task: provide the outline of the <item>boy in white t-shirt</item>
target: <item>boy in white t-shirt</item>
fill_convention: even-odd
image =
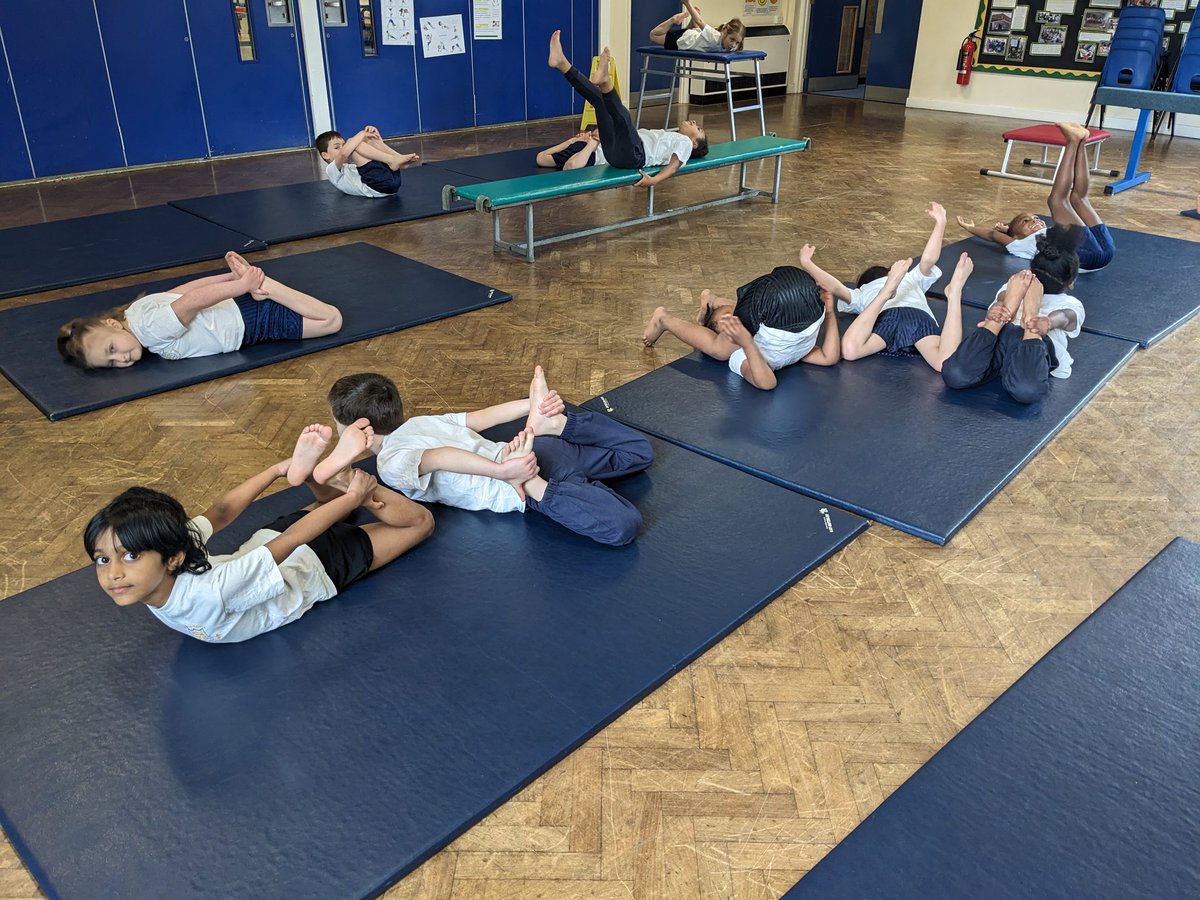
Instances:
[[[775,371],[798,362],[827,366],[835,365],[840,359],[840,340],[832,293],[821,289],[810,275],[793,266],[781,266],[737,289],[737,302],[718,297],[708,288],[700,293],[700,306],[693,322],[672,316],[663,306],[654,311],[643,334],[643,344],[652,348],[663,334],[669,332],[683,342],[717,360],[727,361],[730,370],[757,388],[769,391],[777,386]]]
[[[685,10],[664,21],[651,30],[648,39],[668,50],[680,50],[698,52],[736,52],[742,50],[747,28],[740,19],[734,18],[716,28],[706,23],[700,15],[700,9],[686,0],[682,0]]]
[[[119,606],[145,605],[165,625],[199,640],[228,643],[242,641],[297,620],[315,605],[411,549],[433,533],[433,518],[427,510],[378,484],[374,477],[356,469],[351,476],[335,459],[340,476],[321,486],[310,480],[313,468],[331,442],[332,428],[314,424],[303,430],[292,457],[270,467],[227,493],[203,514],[189,520],[181,504],[169,495],[147,488],[130,488],[94,515],[84,532],[85,548],[93,560],[99,584]],[[213,534],[229,524],[281,476],[295,483],[309,482],[317,502],[265,525],[231,555],[209,555],[206,544]],[[357,527],[342,521],[359,507],[369,509],[379,521]],[[350,452],[339,444],[335,454]]]
[[[634,541],[642,520],[635,506],[602,482],[647,469],[653,459],[652,447],[643,435],[609,417],[585,411],[567,413],[559,394],[548,389],[541,367],[536,368],[528,398],[469,412],[404,419],[402,400],[394,383],[382,374],[362,373],[340,378],[329,392],[329,402],[344,443],[377,454],[380,479],[412,499],[440,503],[465,509],[499,512],[538,511],[572,531],[604,544],[618,546]],[[478,432],[526,416],[525,429],[507,444],[489,440]],[[322,482],[339,474],[336,453],[314,470],[314,478]],[[357,432],[367,423],[374,429],[366,443]]]
[[[396,195],[401,186],[401,171],[419,160],[418,154],[403,154],[394,150],[383,140],[375,127],[369,125],[348,140],[336,131],[329,131],[316,136],[315,147],[325,164],[324,175],[333,185],[347,195],[374,198]]]
[[[692,119],[681,123],[677,132],[660,129],[636,129],[609,76],[610,53],[607,47],[602,50],[595,73],[590,80],[573,67],[562,51],[559,31],[555,31],[550,38],[549,66],[559,70],[576,91],[595,108],[598,126],[591,137],[579,136],[574,143],[583,145],[568,153],[562,144],[538,154],[538,165],[571,169],[592,164],[607,164],[616,168],[639,170],[649,166],[662,166],[661,171],[652,177],[643,173],[637,186],[651,186],[669,179],[689,158],[701,158],[709,152],[707,138],[703,129]]]
[[[956,299],[948,304],[946,320],[940,329],[924,294],[942,274],[937,266],[946,222],[946,212],[939,202],[931,202],[926,210],[934,224],[915,271],[910,272],[911,259],[900,260],[887,269],[881,266],[870,267],[859,276],[858,287],[852,289],[818,267],[812,259],[815,248],[806,244],[800,255],[801,266],[838,298],[838,311],[855,314],[856,318],[842,337],[842,358],[855,360],[878,354],[890,356],[921,356],[936,372],[957,347],[962,337],[961,308]],[[970,260],[964,253],[954,274],[960,288],[969,273]]]
[[[1079,335],[1085,317],[1082,303],[1065,292],[1071,289],[1080,266],[1075,251],[1083,237],[1080,228],[1053,226],[1040,236],[1038,251],[1029,269],[1013,275],[989,308],[985,319],[967,336],[942,368],[943,380],[949,388],[962,389],[978,386],[999,376],[1008,394],[1019,403],[1028,404],[1041,400],[1049,391],[1050,377],[1068,378],[1074,362],[1067,349],[1068,339]]]

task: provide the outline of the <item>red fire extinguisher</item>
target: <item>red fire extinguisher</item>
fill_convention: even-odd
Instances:
[[[972,66],[977,45],[976,35],[972,32],[964,40],[961,46],[957,63],[957,76],[956,80],[958,85],[965,85],[969,84]]]

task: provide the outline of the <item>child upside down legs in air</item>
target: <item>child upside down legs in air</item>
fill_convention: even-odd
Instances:
[[[1111,262],[1115,254],[1115,245],[1110,232],[1089,201],[1089,166],[1085,144],[1089,134],[1088,129],[1081,124],[1057,123],[1066,140],[1066,146],[1047,200],[1053,224],[1068,226],[1080,226],[1084,229],[1083,242],[1077,253],[1080,271],[1087,272],[1102,268]],[[1037,237],[1048,226],[1036,213],[1020,213],[1008,223],[999,223],[988,229],[960,216],[956,217],[958,224],[973,235],[992,241],[1004,247],[1008,253],[1023,259],[1033,259],[1037,252]]]
[[[338,308],[264,276],[262,270],[249,264],[232,250],[225,257],[231,273],[194,280],[162,293],[149,294],[99,316],[73,319],[58,330],[58,348],[65,360],[86,369],[131,367],[147,352],[171,360],[215,355],[272,340],[296,340],[335,334],[342,326],[342,316]]]
[[[1050,377],[1068,378],[1074,361],[1067,350],[1068,338],[1078,337],[1084,318],[1084,308],[1076,298],[1064,293],[1072,287],[1079,267],[1074,249],[1082,238],[1080,229],[1054,226],[1038,237],[1038,252],[1028,269],[1011,277],[988,310],[986,318],[964,340],[942,368],[942,378],[949,388],[962,389],[986,383],[999,375],[1007,392],[1016,402],[1028,404],[1042,399],[1049,391]]]
[[[781,266],[737,289],[737,302],[718,297],[708,288],[701,292],[699,309],[693,322],[671,316],[663,306],[654,311],[643,335],[643,344],[652,348],[664,332],[669,332],[683,342],[715,359],[728,362],[730,369],[758,388],[771,391],[777,384],[776,370],[798,362],[827,366],[836,364],[840,357],[840,342],[832,294],[820,288],[811,276],[793,266]],[[817,342],[823,324],[824,336]]]
[[[859,276],[857,288],[851,289],[812,262],[814,248],[808,244],[801,250],[801,265],[821,286],[838,298],[838,310],[858,315],[842,337],[841,354],[846,360],[855,360],[876,354],[892,356],[920,356],[937,371],[958,346],[962,336],[961,307],[956,301],[948,305],[946,319],[940,330],[924,294],[942,274],[936,264],[940,255],[946,220],[945,210],[939,203],[931,202],[926,212],[935,222],[915,272],[909,272],[910,260],[900,260],[889,269],[879,266],[870,267]],[[971,263],[964,253],[955,274],[960,286],[969,273],[960,270]]]
[[[541,367],[536,368],[528,398],[469,412],[404,418],[402,402],[394,382],[380,374],[365,373],[339,378],[329,393],[330,404],[349,457],[368,451],[377,454],[380,478],[410,498],[467,509],[500,512],[535,510],[577,533],[603,544],[620,546],[634,541],[642,519],[635,506],[601,482],[645,470],[653,460],[653,448],[640,433],[603,415],[586,412],[567,412],[558,393],[549,390]],[[525,416],[525,429],[507,444],[488,440],[477,432]],[[313,474],[321,482],[337,472],[323,461]]]
[[[373,477],[359,470],[350,475],[347,462],[335,457],[327,465],[334,473],[323,486],[311,481],[312,470],[329,444],[333,432],[328,426],[310,425],[300,434],[293,456],[269,468],[228,492],[202,515],[189,520],[178,500],[158,491],[139,487],[126,490],[97,513],[85,529],[84,543],[101,586],[119,606],[144,605],[167,626],[203,641],[230,643],[245,640],[297,620],[312,607],[411,549],[433,533],[433,518],[426,509],[379,485]],[[237,518],[265,489],[282,476],[295,483],[308,482],[318,502],[263,526],[232,555],[210,556],[206,546],[210,537]],[[359,527],[342,521],[360,506],[370,510],[379,521]]]

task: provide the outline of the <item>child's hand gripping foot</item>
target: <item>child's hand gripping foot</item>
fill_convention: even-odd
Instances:
[[[560,435],[566,424],[565,405],[555,390],[551,391],[548,387],[542,367],[537,366],[531,383],[529,396],[530,408],[525,428],[531,435]]]
[[[497,477],[513,486],[522,500],[526,499],[525,483],[538,476],[538,467],[533,448],[534,434],[528,428],[516,435],[504,448],[501,452],[500,468]]]
[[[305,427],[298,439],[289,465],[285,474],[290,485],[297,486],[303,484],[313,473],[314,469],[330,443],[332,436],[332,428],[319,424],[312,424]]]
[[[1035,337],[1040,338],[1046,336],[1052,328],[1049,318],[1041,315],[1040,310],[1044,294],[1044,289],[1041,283],[1037,278],[1033,277],[1023,299],[1022,314],[1022,321],[1026,338]]]
[[[709,289],[705,289],[701,291],[699,299],[700,303],[695,318],[696,323],[707,327],[710,321],[714,310],[718,304],[714,302],[718,299],[713,291]]]
[[[313,479],[320,484],[326,484],[340,472],[350,467],[354,460],[370,449],[374,440],[374,432],[369,420],[364,417],[345,427],[340,436],[338,443],[325,459],[316,465],[312,473]]]
[[[355,469],[344,492],[349,496],[353,497],[359,506],[373,505],[371,498],[378,485],[378,481],[375,477],[360,469]]]
[[[1030,270],[1026,269],[1011,276],[1006,286],[1003,298],[990,306],[984,320],[978,323],[978,327],[985,327],[988,321],[1002,325],[1011,322],[1017,310],[1020,306],[1031,283],[1034,279],[1033,274]]]

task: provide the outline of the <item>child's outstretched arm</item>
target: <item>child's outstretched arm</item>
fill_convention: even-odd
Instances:
[[[171,309],[182,324],[186,326],[202,311],[226,299],[261,289],[265,275],[260,268],[251,267],[237,280],[221,280],[188,291],[171,303]]]
[[[816,248],[811,244],[806,244],[801,247],[799,257],[800,267],[812,277],[820,287],[828,291],[837,299],[850,301],[852,296],[850,290],[846,285],[823,270],[813,262],[813,256]]]
[[[1005,246],[1015,240],[1007,233],[1007,226],[1000,222],[991,227],[978,226],[972,221],[961,216],[956,216],[956,221],[963,229],[976,236]]]
[[[218,275],[209,276],[191,281],[174,287],[169,289],[168,293],[184,294],[196,289],[216,284],[232,282],[237,280],[239,276],[233,272],[229,272]]]
[[[741,375],[748,382],[761,390],[773,390],[778,383],[774,372],[766,361],[752,336],[738,317],[732,314],[724,314],[718,322],[718,331],[744,351],[746,358],[741,367]]]
[[[639,174],[643,177],[634,185],[640,187],[648,187],[665,181],[678,171],[683,165],[682,161],[673,153],[671,159],[655,176],[648,176],[644,171]]]
[[[279,478],[286,477],[291,459],[273,465],[229,491],[212,505],[204,514],[212,526],[214,533],[221,530],[232,522],[256,499]]]
[[[831,292],[825,291],[823,295],[825,321],[821,344],[816,347],[802,358],[801,362],[817,365],[830,366],[837,364],[841,358],[841,339],[836,312],[835,300]]]
[[[687,12],[690,19],[689,27],[703,30],[706,24],[702,18],[699,9],[692,4],[689,0],[682,0],[683,5]]]
[[[946,224],[946,212],[943,206],[935,201],[931,201],[926,211],[935,223],[922,253],[918,266],[919,270],[923,276],[930,276],[940,257]]]
[[[419,476],[439,471],[481,476],[509,482],[516,480],[523,482],[532,478],[537,472],[537,464],[534,454],[511,458],[499,463],[465,450],[457,448],[443,447],[424,450],[418,469]]]

